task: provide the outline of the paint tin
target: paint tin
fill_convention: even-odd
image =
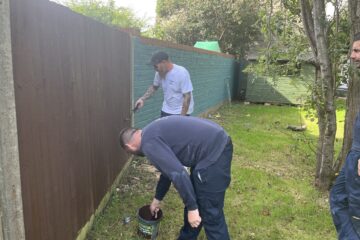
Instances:
[[[163,215],[162,211],[160,208],[157,214],[157,218],[151,215],[150,209],[150,205],[145,205],[138,210],[138,221],[139,223],[138,230],[138,234],[147,239],[155,240],[158,234],[159,230],[159,225]]]

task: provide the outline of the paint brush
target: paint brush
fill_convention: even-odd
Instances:
[[[134,114],[139,108],[139,104],[140,106],[139,102],[138,105],[137,103],[133,109],[132,110]]]

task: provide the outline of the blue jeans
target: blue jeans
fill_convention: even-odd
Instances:
[[[333,221],[337,231],[339,240],[360,240],[360,177],[357,172],[358,159],[360,158],[360,152],[354,151],[350,151],[346,159],[345,163],[338,176],[330,192],[330,205]]]
[[[217,162],[205,169],[195,170],[197,169],[191,169],[191,178],[197,198],[197,202],[202,222],[198,228],[192,228],[188,221],[187,215],[188,211],[185,206],[184,211],[184,224],[180,232],[179,240],[196,240],[203,226],[208,240],[228,240],[230,239],[226,222],[223,210],[224,204],[225,192],[230,183],[231,178],[230,173],[233,147],[230,139],[229,141]]]

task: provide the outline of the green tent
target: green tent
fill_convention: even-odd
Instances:
[[[221,53],[220,47],[219,46],[218,41],[198,41],[194,46],[194,47],[203,49],[211,51],[219,52]]]

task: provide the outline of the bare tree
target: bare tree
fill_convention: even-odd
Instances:
[[[344,133],[344,138],[342,148],[334,168],[335,171],[339,171],[340,168],[345,159],[347,154],[351,148],[353,132],[353,127],[356,116],[359,110],[360,102],[360,78],[358,73],[354,70],[355,71],[350,71],[350,77],[348,83],[348,91],[346,105],[346,111]],[[348,6],[349,14],[351,25],[351,40],[354,34],[360,32],[360,0],[348,0]]]
[[[327,31],[327,23],[325,9],[325,0],[300,0],[303,24],[303,25],[316,60],[316,80],[314,85],[313,98],[316,108],[318,118],[319,136],[317,147],[317,155],[316,153],[317,163],[315,181],[315,185],[321,190],[327,190],[330,186],[333,175],[334,153],[334,145],[336,130],[336,110],[334,102],[334,96],[335,80],[332,74],[332,66],[329,53]]]

